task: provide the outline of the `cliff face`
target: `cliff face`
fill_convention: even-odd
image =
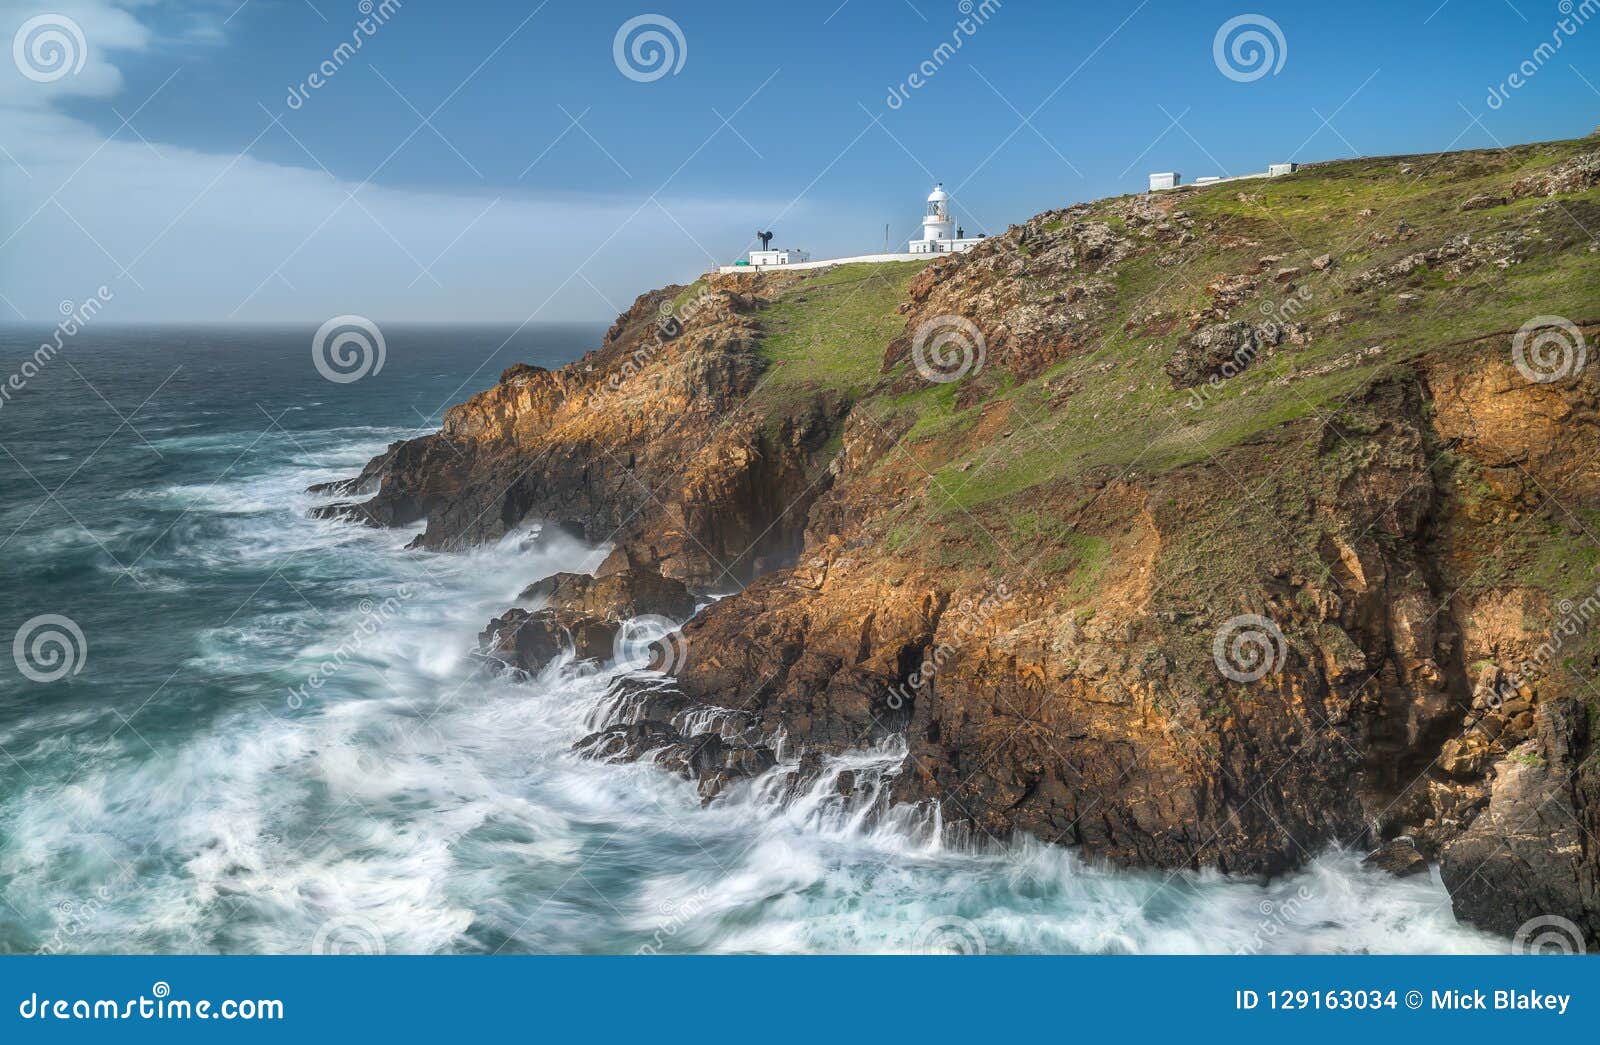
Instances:
[[[649,587],[657,573],[702,589],[740,588],[684,625],[666,681],[651,675],[619,683],[614,720],[580,747],[599,758],[650,757],[699,781],[708,798],[786,757],[798,782],[829,755],[890,740],[909,750],[893,799],[938,804],[945,821],[1001,839],[1019,830],[1120,864],[1278,873],[1332,843],[1373,847],[1400,838],[1438,862],[1462,916],[1508,934],[1538,915],[1565,917],[1592,942],[1600,932],[1600,770],[1595,757],[1597,566],[1600,561],[1600,379],[1582,357],[1600,322],[1600,167],[1594,139],[1492,151],[1332,163],[1285,178],[1111,200],[1045,213],[963,255],[931,263],[717,278],[643,295],[592,354],[557,372],[513,367],[494,388],[451,410],[440,434],[396,445],[344,490],[379,488],[368,501],[329,509],[384,525],[428,518],[421,546],[441,550],[496,536],[523,520],[548,519],[619,547],[603,572]]]

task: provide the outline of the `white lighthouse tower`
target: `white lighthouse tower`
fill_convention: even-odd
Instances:
[[[948,240],[954,238],[955,226],[949,215],[949,196],[943,189],[940,182],[927,197],[926,213],[922,220],[924,241]]]
[[[922,219],[923,234],[920,239],[911,240],[908,245],[908,252],[914,254],[964,252],[985,238],[981,234],[973,237],[966,237],[963,230],[958,228],[950,213],[950,196],[939,183],[927,197],[925,213]]]

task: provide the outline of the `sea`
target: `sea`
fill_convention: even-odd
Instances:
[[[1334,849],[1313,855],[1302,871],[1270,881],[1200,873],[1113,870],[1034,841],[977,844],[946,828],[936,810],[844,804],[830,782],[848,767],[867,790],[887,787],[905,753],[891,745],[844,756],[812,791],[786,799],[774,773],[704,806],[692,785],[650,764],[604,765],[574,755],[616,675],[639,664],[556,664],[534,679],[493,675],[472,654],[478,633],[532,581],[561,570],[593,569],[605,551],[529,526],[497,543],[457,555],[407,550],[418,529],[381,530],[313,517],[308,485],[351,475],[391,442],[437,429],[442,413],[520,361],[554,368],[600,343],[601,326],[384,328],[384,361],[352,381],[315,365],[315,326],[109,328],[88,324],[41,363],[25,366],[52,331],[18,326],[0,337],[0,643],[0,951],[28,953],[1407,953],[1506,952],[1508,942],[1457,924],[1436,872],[1400,880],[1360,867],[1360,854]]]

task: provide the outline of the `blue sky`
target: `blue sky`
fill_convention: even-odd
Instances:
[[[1576,9],[1564,35],[1557,3],[1528,0],[1315,4],[1003,2],[971,15],[943,0],[824,0],[820,3],[402,2],[368,36],[355,27],[363,12],[342,0],[227,0],[186,4],[100,0],[0,0],[4,38],[40,14],[66,15],[83,34],[83,68],[41,83],[14,60],[0,65],[0,318],[54,323],[58,305],[110,287],[120,320],[299,321],[355,312],[383,320],[492,321],[607,319],[647,288],[687,279],[746,250],[757,227],[821,256],[869,251],[913,235],[930,181],[944,180],[968,231],[995,231],[1047,208],[1141,188],[1151,169],[1197,175],[1258,170],[1269,162],[1466,148],[1583,135],[1600,123],[1600,7]],[[618,28],[640,15],[659,30],[681,63],[658,77],[614,60]],[[1213,50],[1220,27],[1240,15],[1267,42],[1269,68],[1220,67]],[[1492,108],[1487,96],[1554,34],[1564,45]],[[364,45],[290,105],[290,92],[355,34]],[[888,97],[927,61],[934,72],[890,106]],[[960,50],[936,58],[936,47],[959,36]]]

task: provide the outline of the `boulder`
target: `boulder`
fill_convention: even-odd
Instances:
[[[1389,842],[1367,856],[1362,862],[1363,866],[1385,871],[1396,877],[1407,877],[1428,872],[1429,864],[1409,837],[1401,837]]]
[[[776,765],[775,753],[767,746],[726,740],[716,733],[706,732],[686,738],[669,724],[653,719],[613,726],[588,735],[575,744],[573,750],[586,757],[611,762],[629,762],[650,758],[662,767],[686,779],[694,781],[703,800],[708,803],[735,782],[760,775]]]
[[[574,744],[573,751],[585,757],[601,761],[620,763],[637,761],[654,751],[683,743],[683,737],[667,723],[653,720],[612,726],[587,735]]]
[[[646,567],[631,567],[599,577],[574,573],[559,573],[536,582],[521,593],[518,600],[549,609],[566,610],[608,620],[620,620],[649,615],[660,615],[680,621],[692,616],[696,600],[681,581],[664,577],[656,570]]]
[[[1205,326],[1183,342],[1164,367],[1175,388],[1189,388],[1197,386],[1215,377],[1225,378],[1233,376],[1250,366],[1262,351],[1276,339],[1264,336],[1263,330],[1241,321],[1234,321]]]
[[[1594,822],[1596,805],[1600,803],[1600,771],[1591,755],[1587,708],[1575,700],[1541,702],[1536,713],[1534,736],[1497,765],[1488,806],[1465,831],[1444,847],[1440,871],[1458,919],[1509,937],[1540,925],[1557,924],[1567,931],[1574,949],[1595,950],[1600,941],[1600,891],[1591,860],[1583,859],[1589,843],[1581,825]]]
[[[523,672],[536,673],[561,655],[571,652],[578,660],[603,660],[612,657],[619,626],[616,622],[569,610],[544,609],[532,612],[514,607],[501,617],[495,618],[479,636],[479,652],[492,661]]]

